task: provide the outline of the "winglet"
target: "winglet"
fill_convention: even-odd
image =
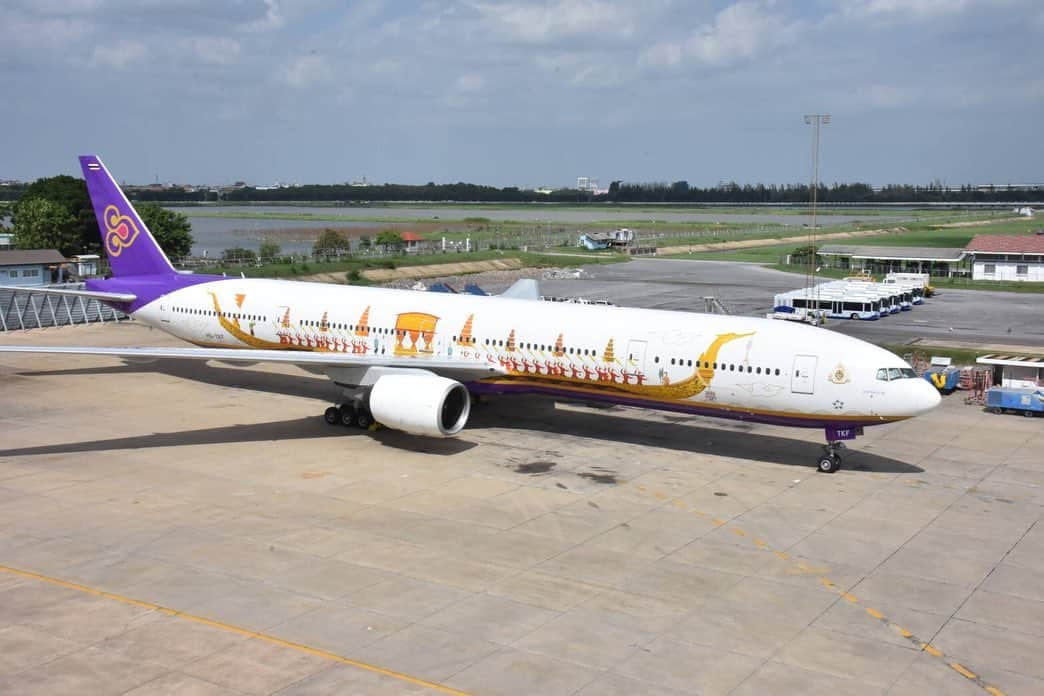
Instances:
[[[540,294],[538,282],[534,279],[519,279],[510,287],[501,294],[501,297],[515,299],[536,300],[540,300]]]
[[[104,165],[98,156],[87,155],[78,157],[98,223],[104,247],[107,253],[114,276],[141,276],[174,274],[174,269],[148,229]]]

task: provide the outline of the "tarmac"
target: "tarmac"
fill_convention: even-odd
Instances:
[[[989,414],[951,394],[931,415],[866,430],[834,476],[813,472],[822,433],[617,408],[594,408],[523,398],[480,404],[460,438],[440,440],[327,426],[319,415],[337,393],[325,379],[289,368],[172,362],[128,365],[108,358],[3,355],[0,372],[0,694],[412,694],[445,693],[504,694],[1044,694],[1044,524],[1044,420]],[[128,322],[5,334],[5,344],[177,345],[162,333]]]
[[[779,271],[757,264],[699,260],[635,259],[627,263],[584,267],[582,278],[540,281],[544,295],[581,296],[591,299],[606,299],[624,306],[699,312],[706,311],[703,296],[714,296],[722,300],[735,314],[762,316],[772,311],[774,294],[806,286],[804,275]],[[874,342],[904,344],[920,338],[925,345],[937,341],[967,341],[979,344],[1015,344],[1037,348],[1044,354],[1044,294],[1018,293],[945,288],[920,306],[876,321],[831,320],[824,327]]]

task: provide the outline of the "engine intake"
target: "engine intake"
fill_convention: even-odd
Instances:
[[[430,375],[389,374],[381,376],[374,384],[369,395],[369,408],[375,419],[385,426],[413,434],[440,437],[454,436],[463,429],[470,413],[470,396],[464,385],[451,379]]]

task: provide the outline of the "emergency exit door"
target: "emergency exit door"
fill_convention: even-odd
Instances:
[[[817,356],[797,355],[794,359],[791,384],[792,393],[812,394],[814,391],[814,383],[817,360]]]

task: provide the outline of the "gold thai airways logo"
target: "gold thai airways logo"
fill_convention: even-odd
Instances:
[[[108,205],[105,210],[103,216],[106,228],[105,247],[110,257],[119,256],[124,249],[131,246],[139,236],[140,231],[134,221],[129,217],[121,213],[116,205]]]

